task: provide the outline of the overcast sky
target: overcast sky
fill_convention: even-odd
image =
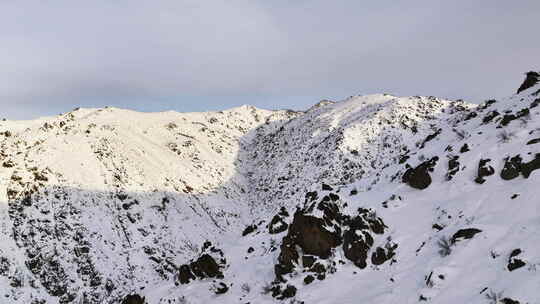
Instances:
[[[251,104],[264,108],[304,109],[324,98],[339,100],[355,94],[388,93],[399,95],[432,95],[454,99],[460,98],[475,102],[491,97],[500,97],[514,93],[528,70],[540,68],[540,45],[539,32],[540,0],[509,1],[505,0],[406,1],[274,0],[185,0],[167,1],[107,0],[75,1],[71,0],[31,1],[0,0],[0,92],[1,116],[13,119],[26,119],[69,111],[76,107],[101,107],[106,105],[145,111],[175,110],[180,111],[197,111],[223,109],[244,104]]]

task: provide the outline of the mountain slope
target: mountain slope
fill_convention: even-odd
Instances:
[[[23,122],[1,121],[1,207],[0,288],[9,303],[272,303],[399,303],[431,302],[436,303],[539,303],[537,290],[540,280],[535,268],[540,265],[538,185],[540,170],[540,85],[528,78],[515,96],[478,105],[429,97],[397,97],[385,94],[353,97],[339,103],[323,102],[304,112],[262,110],[246,106],[222,112],[194,113],[140,113],[117,109],[80,109],[55,117]]]

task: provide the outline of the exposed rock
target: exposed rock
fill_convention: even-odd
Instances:
[[[322,185],[322,190],[327,191],[332,191],[333,189],[332,187],[324,183]]]
[[[416,189],[420,189],[421,190],[427,188],[431,184],[432,180],[428,172],[432,170],[432,169],[436,164],[438,157],[436,156],[431,159],[422,163],[415,168],[410,168],[403,174],[402,181],[406,183],[410,186]]]
[[[242,233],[242,236],[245,236],[255,231],[256,231],[257,227],[257,225],[253,224],[254,225],[250,225],[245,228]]]
[[[500,113],[494,110],[494,111],[489,112],[486,116],[485,115],[482,121],[485,125],[486,124],[490,122],[496,117],[500,115]]]
[[[520,302],[516,300],[514,300],[510,298],[503,298],[501,301],[502,304],[520,304]]]
[[[448,171],[446,176],[447,180],[451,180],[455,174],[459,171],[459,166],[460,164],[458,160],[459,158],[459,156],[450,156],[448,162]]]
[[[509,257],[508,263],[507,267],[510,272],[520,268],[526,265],[526,263],[522,260],[516,257],[522,253],[521,249],[517,248],[519,249],[514,249],[511,253]]]
[[[462,240],[469,239],[473,238],[475,235],[481,232],[482,232],[482,230],[474,228],[467,228],[465,229],[461,229],[456,232],[452,237],[451,239],[451,243],[455,243]]]
[[[532,139],[527,142],[526,145],[530,145],[540,143],[540,138],[534,138],[536,139]]]
[[[203,247],[203,253],[197,259],[188,264],[184,264],[179,267],[178,280],[181,284],[186,284],[195,279],[216,278],[223,278],[222,268],[226,262],[223,256],[223,251],[212,246],[210,242],[206,242]],[[219,262],[216,262],[216,258],[211,255],[216,255],[216,254],[220,256]]]
[[[522,159],[520,155],[517,155],[511,158],[507,158],[506,157],[504,166],[500,174],[501,178],[505,180],[511,180],[519,176],[519,175],[521,171]]]
[[[530,71],[526,73],[526,77],[524,81],[520,86],[517,91],[518,94],[524,90],[525,90],[535,85],[539,82],[540,76],[540,74],[534,71]]]
[[[283,275],[293,272],[294,268],[299,264],[300,255],[297,248],[303,253],[302,264],[311,271],[320,272],[317,278],[322,279],[326,270],[322,264],[314,262],[318,259],[329,259],[333,249],[343,244],[343,250],[346,258],[353,262],[358,268],[365,268],[367,264],[368,253],[374,242],[373,235],[383,234],[386,226],[382,220],[376,216],[374,212],[368,209],[358,209],[358,215],[351,217],[342,214],[340,207],[342,203],[338,195],[331,193],[322,198],[320,202],[311,201],[311,196],[307,199],[308,203],[304,209],[297,210],[288,231],[281,244],[281,251],[275,269],[277,281],[284,281]],[[397,246],[389,250],[385,251],[382,258],[386,259],[393,256],[393,251]],[[311,215],[316,206],[323,214],[321,218]]]
[[[488,159],[480,159],[478,167],[477,176],[475,180],[475,182],[479,184],[483,184],[486,180],[483,178],[485,177],[493,175],[495,172],[494,168],[488,165],[488,163],[492,160]]]
[[[521,173],[524,178],[528,178],[534,170],[540,169],[540,153],[535,154],[535,158],[528,162],[524,163],[520,155],[517,155],[511,158],[505,158],[505,164],[501,172],[501,178],[506,180],[510,180],[515,178]]]
[[[394,245],[385,246],[385,248],[381,247],[377,247],[371,258],[372,264],[376,265],[380,265],[391,259],[395,256],[395,251],[398,247],[397,244],[392,244]]]
[[[526,163],[523,163],[521,166],[521,171],[522,175],[526,178],[528,178],[533,171],[539,169],[540,169],[540,153],[537,153],[534,159]]]
[[[186,284],[190,282],[191,280],[195,280],[196,278],[194,274],[192,273],[189,265],[181,265],[179,270],[179,274],[178,278],[180,283],[182,284]]]
[[[512,121],[520,118],[528,116],[530,113],[529,109],[528,108],[524,108],[514,114],[505,114],[503,117],[503,118],[500,123],[500,126],[503,127],[507,125]]]
[[[315,278],[311,275],[307,275],[304,279],[304,284],[308,285],[309,284],[313,282]]]
[[[270,234],[275,234],[283,232],[287,230],[288,229],[288,225],[286,221],[285,222],[285,218],[289,216],[289,213],[283,208],[281,208],[280,212],[274,216],[269,224],[269,230]]]
[[[228,292],[229,288],[224,282],[218,282],[214,287],[214,292],[219,295],[219,294],[223,294],[227,292]]]
[[[122,300],[122,304],[146,304],[145,297],[141,297],[140,295],[136,294],[131,294],[133,295],[128,295]]]

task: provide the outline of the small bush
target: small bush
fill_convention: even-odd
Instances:
[[[248,283],[245,283],[241,285],[241,290],[245,293],[250,293],[251,289]]]
[[[452,250],[452,245],[451,241],[448,240],[448,238],[443,236],[437,242],[438,247],[439,245],[439,250],[438,252],[441,257],[445,257],[451,254]]]
[[[505,130],[502,130],[497,136],[497,137],[499,140],[499,142],[506,143],[511,141],[511,139],[515,137],[515,134],[513,132],[509,132]]]
[[[263,285],[261,294],[262,293],[264,295],[270,294],[272,291],[272,284],[270,283],[268,283],[264,285]]]
[[[499,304],[503,298],[503,293],[502,291],[497,293],[491,290],[485,295],[489,302],[491,304]]]

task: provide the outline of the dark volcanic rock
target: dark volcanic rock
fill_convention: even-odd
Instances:
[[[223,274],[221,270],[223,268],[226,261],[223,257],[223,251],[212,246],[210,242],[206,242],[203,247],[203,253],[194,261],[188,264],[184,264],[179,267],[178,280],[181,284],[186,284],[195,279],[216,278],[223,278]],[[218,254],[222,258],[217,261],[215,257],[211,255],[215,255]]]
[[[525,144],[530,145],[540,143],[540,138],[536,138],[534,139],[530,140]]]
[[[474,228],[467,228],[465,229],[461,229],[459,230],[452,236],[451,241],[453,243],[457,243],[455,242],[459,241],[472,238],[477,234],[481,232],[482,232],[482,230]]]
[[[517,155],[511,158],[507,158],[506,157],[504,166],[500,174],[501,178],[505,180],[510,180],[515,178],[519,176],[521,169],[522,160],[520,155]]]
[[[448,161],[448,171],[446,176],[447,180],[451,180],[455,174],[459,171],[459,166],[460,164],[458,160],[459,158],[459,156],[451,156]]]
[[[180,267],[179,274],[179,282],[182,284],[186,284],[190,282],[191,280],[195,280],[196,278],[194,274],[192,273],[190,268],[189,265],[183,265]]]
[[[225,283],[221,282],[219,282],[215,287],[215,293],[218,294],[223,294],[227,292],[228,292],[229,288]]]
[[[257,225],[253,224],[254,225],[250,225],[245,228],[242,233],[242,236],[245,236],[255,231],[256,231],[257,227]]]
[[[308,285],[309,284],[313,282],[314,281],[314,277],[311,275],[307,275],[304,279],[304,284]]]
[[[275,234],[283,232],[287,230],[288,229],[288,225],[286,221],[285,220],[289,215],[289,214],[286,209],[282,207],[279,213],[274,216],[268,226],[270,235],[271,234]]]
[[[331,193],[322,198],[320,202],[312,201],[315,197],[308,199],[308,204],[302,209],[298,209],[295,213],[287,234],[284,238],[280,247],[281,251],[275,269],[276,279],[281,282],[285,281],[283,275],[292,273],[301,258],[304,268],[318,273],[317,278],[324,279],[326,270],[324,266],[316,261],[320,259],[327,259],[331,256],[333,249],[343,244],[343,248],[346,258],[353,262],[357,267],[363,268],[367,266],[368,253],[374,242],[374,235],[384,233],[386,225],[372,210],[360,208],[357,215],[352,217],[341,212],[342,202],[337,194]],[[323,213],[322,217],[311,215],[315,208]],[[385,260],[394,254],[389,251],[384,251]],[[301,257],[297,247],[303,253]]]
[[[509,271],[513,271],[526,265],[526,263],[522,260],[516,257],[522,253],[521,249],[517,248],[519,249],[514,249],[510,255],[509,258],[507,267]]]
[[[371,258],[372,264],[377,265],[381,265],[387,261],[392,259],[395,255],[395,249],[397,249],[397,244],[393,245],[384,247],[377,247],[377,249],[373,253]]]
[[[510,298],[503,298],[501,301],[502,304],[520,304],[520,302],[516,300],[514,300]]]
[[[490,112],[484,116],[483,120],[482,120],[484,124],[491,122],[494,118],[500,115],[500,113],[494,110]]]
[[[490,166],[487,164],[492,160],[488,159],[480,159],[478,167],[477,177],[474,181],[479,184],[483,184],[486,180],[483,178],[485,177],[493,175],[496,171]]]
[[[524,81],[518,89],[517,92],[518,93],[531,87],[538,83],[540,79],[540,74],[534,71],[530,71],[526,73],[526,77]]]
[[[344,237],[344,241],[343,248],[346,258],[353,262],[356,266],[363,269],[367,266],[367,254],[369,250],[373,244],[373,239],[369,233],[362,232],[363,237],[356,234],[356,230],[352,230],[345,231]]]
[[[128,295],[122,300],[122,304],[146,304],[145,297],[141,297],[140,295],[136,294],[131,294],[133,295]]]
[[[521,171],[522,175],[526,178],[528,178],[533,171],[539,169],[540,169],[540,153],[536,154],[534,159],[526,163],[523,163],[521,166]]]
[[[294,216],[293,222],[290,227],[288,236],[286,238],[302,248],[303,252],[307,254],[316,256],[324,259],[330,257],[331,249],[336,247],[341,244],[341,239],[339,235],[334,232],[330,232],[325,228],[325,224],[323,219],[305,215],[298,211]]]
[[[429,160],[422,163],[415,168],[410,168],[403,174],[402,181],[406,183],[410,186],[416,189],[420,189],[421,190],[427,188],[431,184],[432,180],[428,172],[434,167],[439,157],[436,156]]]
[[[519,154],[511,158],[510,159],[506,158],[504,167],[501,172],[501,177],[505,180],[510,180],[515,178],[521,173],[524,178],[528,178],[534,170],[540,169],[540,153],[536,154],[534,159],[526,163],[522,162],[522,158]]]

